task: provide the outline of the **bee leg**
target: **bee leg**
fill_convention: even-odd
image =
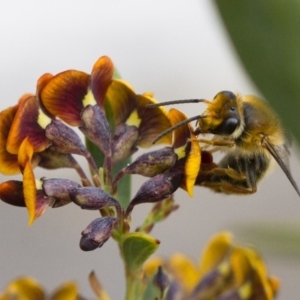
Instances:
[[[257,186],[254,186],[250,188],[246,188],[230,184],[226,182],[222,184],[221,189],[226,193],[243,194],[252,194],[256,192],[257,190]]]
[[[225,181],[217,182],[213,182],[205,181],[207,182],[203,182],[201,185],[209,188],[217,192],[222,192],[228,194],[243,194],[247,195],[248,194],[252,194],[256,192],[257,191],[257,187],[255,186],[249,189],[250,188],[235,185],[235,184]]]
[[[229,167],[227,168],[219,168],[217,167],[213,169],[208,172],[212,175],[216,175],[227,176],[232,179],[238,181],[245,181],[247,177],[246,176],[246,175],[236,171],[235,169]]]
[[[254,194],[257,190],[257,175],[254,166],[249,164],[243,160],[239,160],[236,166],[239,172],[232,168],[216,168],[210,171],[216,176],[213,176],[208,180],[201,183],[201,185],[212,189],[217,192],[222,192],[228,194]]]
[[[236,144],[232,141],[228,140],[216,140],[202,139],[198,139],[196,140],[200,143],[203,143],[208,145],[215,146],[232,147]]]

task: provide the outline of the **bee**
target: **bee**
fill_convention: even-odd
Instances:
[[[286,136],[278,116],[266,102],[252,95],[246,95],[244,96],[227,91],[222,91],[217,94],[212,101],[201,99],[195,99],[172,101],[150,105],[155,106],[183,103],[197,103],[201,102],[207,104],[207,109],[201,114],[179,123],[160,134],[154,141],[154,143],[164,135],[185,124],[196,120],[196,128],[193,133],[197,136],[201,135],[198,141],[211,148],[211,152],[218,150],[223,150],[225,154],[218,164],[204,176],[200,173],[202,179],[195,182],[212,189],[217,192],[221,192],[229,194],[251,194],[257,192],[257,184],[265,175],[269,169],[273,157],[281,168],[300,197],[300,191],[288,168],[287,160],[289,154],[286,145]],[[214,136],[208,140],[201,137],[206,134],[211,134]]]

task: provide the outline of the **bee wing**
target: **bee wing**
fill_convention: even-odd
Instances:
[[[289,152],[287,147],[285,144],[282,148],[278,148],[273,145],[265,138],[263,142],[263,143],[265,147],[273,157],[281,168],[287,177],[297,193],[300,197],[300,191],[295,181],[292,176],[289,168],[288,159]]]
[[[272,146],[276,152],[284,165],[285,165],[289,172],[290,172],[290,164],[289,160],[290,156],[290,146],[287,144],[285,144],[281,146],[275,146],[271,144],[271,148]],[[278,162],[277,160],[269,149],[268,149],[269,151],[276,160],[279,165],[281,166]]]

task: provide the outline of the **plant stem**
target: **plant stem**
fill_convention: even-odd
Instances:
[[[133,299],[137,300],[141,299],[141,289],[140,285],[141,283],[141,279],[139,275],[139,272],[133,273],[135,274],[130,273],[126,270],[125,272],[126,276],[126,291],[125,300],[133,300]]]

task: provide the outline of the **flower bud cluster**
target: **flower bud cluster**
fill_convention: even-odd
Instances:
[[[140,95],[135,93],[130,85],[124,81],[113,78],[114,66],[110,58],[103,56],[96,61],[90,74],[76,70],[68,70],[54,75],[47,73],[38,78],[36,93],[23,95],[17,104],[0,112],[0,172],[9,175],[22,173],[23,181],[12,180],[0,183],[0,196],[1,200],[12,205],[27,207],[30,225],[50,207],[56,208],[72,203],[89,210],[99,210],[102,217],[95,220],[83,231],[80,246],[84,250],[92,250],[100,246],[116,231],[125,232],[129,230],[130,215],[135,205],[143,203],[158,202],[168,198],[180,187],[184,189],[191,195],[199,173],[201,154],[198,142],[194,139],[193,130],[190,125],[186,125],[176,131],[173,136],[169,133],[162,137],[156,144],[165,144],[162,148],[142,154],[134,161],[122,167],[119,165],[139,149],[151,147],[155,137],[175,124],[186,119],[186,116],[176,109],[167,110],[161,107],[147,108],[149,104],[158,103],[149,93]],[[118,198],[118,188],[122,178],[132,174],[138,174],[149,178],[124,208]],[[80,183],[61,178],[46,178],[36,179],[34,173],[36,167],[48,169],[70,168],[75,170],[80,178]],[[78,128],[103,158],[103,162],[100,166],[72,127]],[[91,171],[91,178],[87,176],[73,155],[81,155],[86,159]],[[115,177],[112,170],[120,167]]]
[[[200,258],[200,262],[196,264],[189,258],[182,254],[175,254],[167,260],[156,258],[148,261],[144,266],[144,275],[152,280],[153,289],[158,288],[160,293],[165,293],[165,299],[185,299],[189,300],[200,299],[208,299],[227,300],[231,299],[242,300],[250,300],[257,299],[268,300],[274,299],[277,294],[279,287],[279,280],[275,277],[269,275],[265,264],[257,252],[253,249],[237,245],[233,242],[232,235],[228,232],[220,232],[212,238],[204,250]]]

